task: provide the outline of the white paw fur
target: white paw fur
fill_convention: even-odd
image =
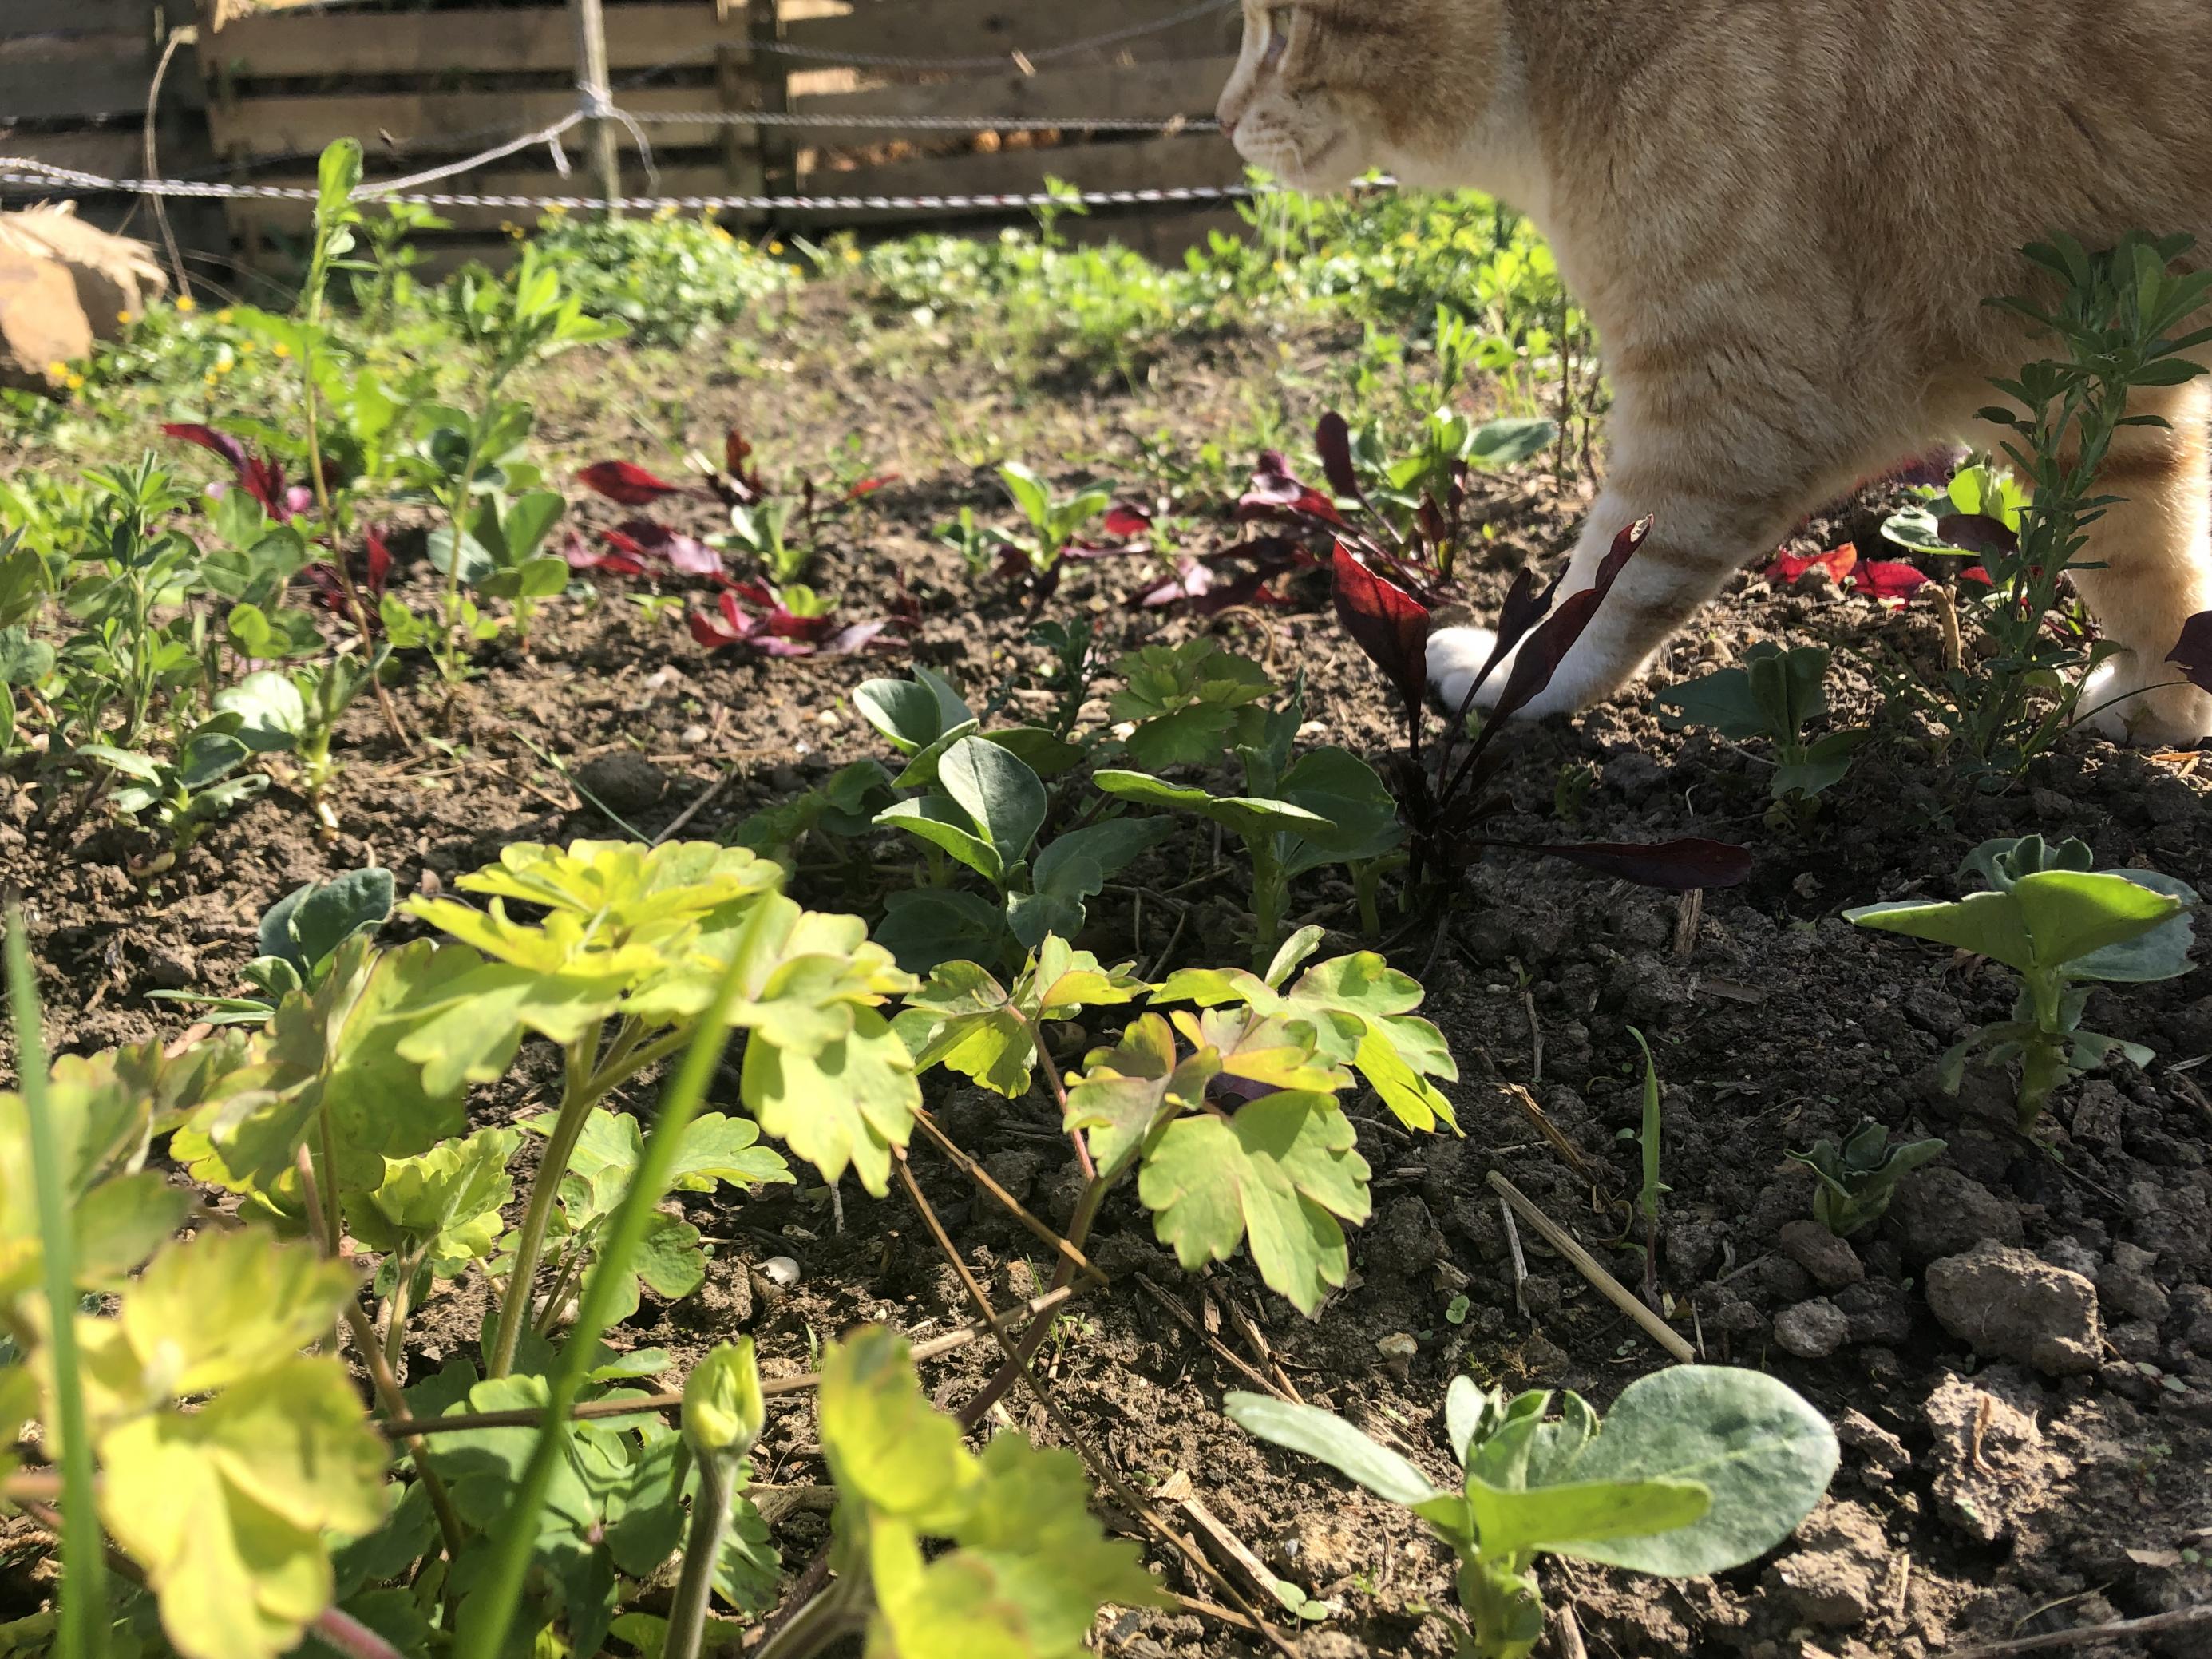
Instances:
[[[2085,684],[2077,708],[2082,712],[2077,723],[2117,743],[2142,746],[2179,747],[2195,744],[2212,733],[2212,696],[2188,684],[2175,684],[2179,671],[2166,664],[2148,665],[2139,653],[2125,651],[2095,669]]]
[[[1447,711],[1459,708],[1471,684],[1489,661],[1497,642],[1497,634],[1490,629],[1470,626],[1440,629],[1431,635],[1426,650],[1429,678]],[[1519,718],[1534,720],[1578,712],[1589,699],[1576,695],[1575,653],[1570,652],[1552,684],[1519,711]],[[1510,678],[1515,656],[1510,653],[1485,682],[1472,707],[1484,711],[1494,707]]]

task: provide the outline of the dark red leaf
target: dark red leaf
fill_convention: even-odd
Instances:
[[[819,648],[823,654],[838,655],[856,654],[865,650],[895,652],[907,648],[905,642],[889,635],[892,624],[890,619],[875,619],[849,625],[823,642]]]
[[[203,423],[185,422],[165,422],[161,429],[168,437],[195,444],[218,454],[242,477],[247,459],[247,452],[240,440]]]
[[[1330,526],[1342,526],[1344,522],[1332,499],[1296,478],[1280,452],[1264,452],[1246,495],[1240,499],[1236,515],[1240,521],[1258,518],[1314,520]]]
[[[584,468],[577,474],[578,482],[595,493],[624,506],[645,506],[670,495],[683,493],[683,487],[668,483],[642,468],[624,461],[602,461]]]
[[[1840,586],[1857,565],[1858,555],[1855,544],[1847,543],[1827,551],[1813,555],[1798,555],[1781,551],[1763,574],[1773,583],[1793,584],[1812,570],[1820,570]]]
[[[847,495],[847,500],[855,500],[877,492],[897,481],[897,474],[887,474],[862,479],[851,487]]]
[[[1351,434],[1343,416],[1333,410],[1324,414],[1318,422],[1316,437],[1317,452],[1331,489],[1340,496],[1364,500],[1351,453]]]
[[[1605,844],[1547,845],[1533,850],[1642,885],[1677,891],[1736,886],[1747,878],[1752,869],[1752,856],[1747,848],[1701,838],[1684,838],[1656,844]]]
[[[374,526],[365,529],[366,590],[373,597],[380,597],[385,590],[392,562],[392,555],[380,531]]]
[[[1102,527],[1105,534],[1126,539],[1141,538],[1149,534],[1152,526],[1152,519],[1139,507],[1127,503],[1115,503],[1104,518]]]
[[[1945,544],[1987,557],[2001,556],[2018,551],[2018,533],[1999,519],[1979,514],[1954,514],[1942,516],[1937,522],[1938,533]]]
[[[2179,667],[2187,681],[2201,689],[2212,692],[2212,611],[2195,614],[2185,621],[2176,648],[2165,660]]]
[[[1649,538],[1654,522],[1647,517],[1627,526],[1619,533],[1594,574],[1592,586],[1559,601],[1522,641],[1494,714],[1501,720],[1518,712],[1548,686],[1564,659],[1583,634],[1623,568]]]
[[[1339,542],[1332,550],[1335,605],[1340,621],[1360,648],[1383,671],[1409,711],[1420,708],[1427,681],[1427,642],[1431,623],[1430,612],[1403,589],[1374,574]]]
[[[1985,586],[1994,587],[1994,581],[1984,565],[1977,563],[1960,572],[1959,578],[1960,581],[1972,582]]]
[[[1851,574],[1850,584],[1856,592],[1884,604],[1902,605],[1932,579],[1912,565],[1894,562],[1870,561],[1860,562]]]

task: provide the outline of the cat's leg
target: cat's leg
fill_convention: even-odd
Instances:
[[[2084,724],[2117,740],[2144,744],[2189,744],[2212,734],[2212,696],[2181,681],[2179,670],[2166,661],[2189,617],[2212,607],[2212,390],[2200,384],[2150,396],[2139,392],[2130,398],[2130,411],[2161,415],[2168,427],[2122,427],[2098,478],[2098,493],[2124,498],[2088,530],[2088,545],[2078,557],[2105,568],[2074,570],[2071,577],[2106,638],[2123,649],[2091,675],[2078,704]]]
[[[1625,569],[1547,688],[1522,711],[1528,719],[1576,712],[1602,701],[1638,678],[1650,658],[1743,567],[1774,550],[1805,514],[1860,475],[1850,459],[1813,457],[1794,438],[1806,425],[1768,422],[1759,436],[1735,446],[1724,441],[1730,421],[1717,412],[1705,441],[1641,445],[1620,430],[1618,409],[1611,475],[1587,520],[1559,591],[1561,598],[1591,586],[1593,574],[1621,530],[1644,516],[1653,520],[1651,535]],[[1429,641],[1430,677],[1445,706],[1456,708],[1492,653],[1496,635],[1486,628],[1439,629]],[[1503,665],[1484,684],[1476,706],[1489,705],[1504,689],[1510,669]]]

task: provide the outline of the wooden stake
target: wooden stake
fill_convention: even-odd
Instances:
[[[611,115],[612,99],[601,0],[568,0],[575,33],[578,86],[586,114],[586,144],[609,216],[617,216],[622,191],[616,127]]]

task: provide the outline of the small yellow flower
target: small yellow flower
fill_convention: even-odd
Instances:
[[[656,223],[665,223],[674,217],[677,210],[673,204],[664,204],[654,212],[652,221]]]
[[[711,234],[719,240],[724,243],[733,243],[736,240],[727,229],[717,223],[710,223],[708,227]]]
[[[204,383],[208,388],[212,389],[218,384],[218,376],[213,372],[210,372],[204,376]]]
[[[250,340],[240,342],[238,348],[239,352],[242,355],[249,354],[255,349],[254,343]]]
[[[234,320],[234,313],[231,308],[226,307],[215,313],[215,319],[219,325],[228,325]]]
[[[197,310],[197,303],[189,295],[183,295],[177,299],[174,308],[181,314],[191,314]]]
[[[46,366],[46,373],[50,379],[59,380],[65,378],[70,371],[67,363],[60,360],[54,360]]]
[[[225,360],[217,363],[214,372],[216,375],[226,376],[232,373],[235,366],[232,361]]]
[[[272,347],[273,355],[281,359],[289,358],[291,351],[288,344],[280,341]]]
[[[556,219],[565,217],[570,210],[565,204],[556,203],[548,205],[545,210],[545,216]]]
[[[137,314],[127,308],[117,313],[117,319],[119,324],[125,325],[132,325],[137,319]]]
[[[843,256],[845,262],[850,264],[856,264],[861,262],[862,255],[857,247],[848,246],[844,249]]]
[[[67,377],[65,383],[69,390],[74,392],[81,389],[86,385],[85,378],[82,374],[71,373]]]
[[[781,256],[785,251],[784,244],[780,240],[771,240],[767,246],[767,252],[772,256]]]

